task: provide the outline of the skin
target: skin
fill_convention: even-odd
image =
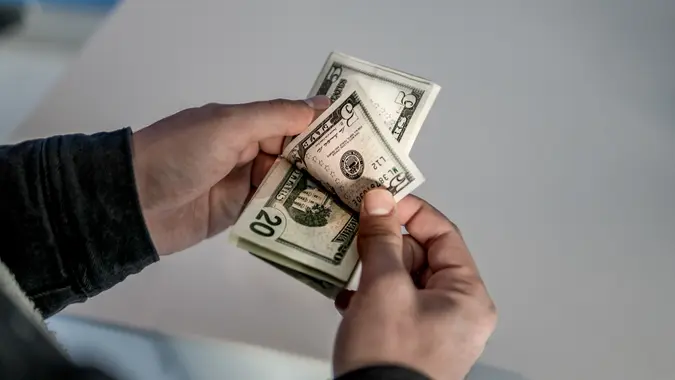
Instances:
[[[414,196],[408,196],[395,205],[391,195],[387,190],[375,189],[366,194],[361,210],[358,243],[358,249],[362,262],[362,274],[357,293],[345,292],[335,302],[344,315],[336,337],[333,361],[335,374],[339,375],[361,367],[375,364],[392,363],[416,369],[434,379],[464,379],[481,354],[496,325],[496,310],[458,228],[441,213],[423,200]],[[409,234],[401,235],[401,225],[405,226]]]
[[[247,201],[252,195],[281,151],[284,137],[302,133],[321,111],[330,105],[329,98],[319,97],[309,102],[280,99],[235,105],[212,104],[184,110],[157,122],[135,133],[133,139],[135,177],[141,206],[148,230],[159,254],[164,255],[183,250],[226,229],[236,221]]]
[[[454,224],[425,201],[410,195],[395,205],[389,192],[377,188],[366,194],[361,210],[358,247],[362,262],[362,276],[358,292],[342,292],[335,303],[344,316],[336,337],[333,363],[336,376],[369,365],[389,363],[411,367],[435,379],[463,379],[482,352],[496,324],[495,308],[461,235]],[[300,134],[331,103],[327,97],[317,97],[306,101],[276,100],[234,105],[211,104],[178,112],[133,134],[134,171],[140,203],[149,233],[159,254],[166,255],[183,250],[221,232],[236,222],[244,207],[281,151],[284,137]],[[405,226],[409,234],[401,236],[401,225]]]

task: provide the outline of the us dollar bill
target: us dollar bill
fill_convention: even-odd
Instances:
[[[230,239],[236,245],[329,298],[334,298],[342,288],[358,283],[358,254],[356,250],[356,236],[358,228],[358,213],[337,198],[317,179],[312,178],[306,171],[300,170],[285,159],[277,159],[230,233]],[[437,85],[425,79],[335,52],[327,59],[309,95],[328,95],[334,102],[355,83],[361,86],[373,105],[370,114],[377,114],[384,127],[390,131],[395,144],[407,155],[440,89]],[[330,186],[328,180],[324,184]]]
[[[262,182],[230,233],[230,239],[238,246],[265,260],[295,273],[306,282],[313,282],[315,289],[330,289],[344,285],[349,279],[358,261],[358,257],[354,243],[358,228],[358,214],[337,200],[306,173],[295,167],[288,161],[279,157]]]
[[[374,110],[380,117],[395,139],[401,146],[404,152],[409,153],[426,117],[440,91],[440,86],[426,79],[391,68],[362,60],[339,52],[332,52],[327,59],[308,95],[325,95],[336,101],[347,87],[356,82],[364,89],[374,106]]]
[[[373,112],[374,107],[363,88],[357,83],[352,83],[348,89],[303,133],[295,138],[283,151],[282,156],[292,163],[295,167],[305,171],[321,183],[324,188],[339,197],[341,201],[355,211],[359,210],[363,197],[367,191],[377,187],[383,187],[390,191],[398,201],[424,182],[424,177],[409,157],[402,153],[391,133],[383,127],[383,123],[377,114]]]
[[[358,229],[358,211],[364,192],[376,187],[384,187],[394,194],[395,199],[400,199],[422,183],[425,179],[412,161],[400,152],[396,142],[377,116],[371,112],[372,105],[359,85],[355,84],[287,147],[268,173],[230,233],[230,237],[238,247],[245,249],[327,296],[332,297],[348,282],[358,262],[355,240]]]

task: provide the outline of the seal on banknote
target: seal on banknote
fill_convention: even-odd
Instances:
[[[364,160],[362,155],[358,151],[354,150],[347,150],[342,156],[340,160],[340,168],[344,176],[349,179],[354,180],[360,178],[364,171]]]

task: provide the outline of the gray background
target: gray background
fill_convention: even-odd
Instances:
[[[78,12],[68,9],[40,6],[34,1],[24,8],[24,17],[21,25],[0,32],[0,143],[27,117],[46,92],[58,79],[70,61],[105,16],[103,12]],[[1,5],[8,1],[0,1]]]
[[[465,235],[500,312],[499,326],[483,357],[476,378],[513,379],[668,379],[675,373],[675,306],[671,293],[675,288],[675,1],[611,1],[263,1],[227,2],[219,0],[128,0],[97,33],[48,98],[12,137],[16,140],[66,132],[107,130],[130,125],[139,128],[184,107],[215,101],[228,103],[278,97],[304,97],[329,52],[333,49],[430,78],[444,87],[410,155],[429,179],[417,192],[457,222]],[[164,260],[85,304],[69,307],[68,312],[165,330],[246,341],[328,359],[338,317],[327,300],[228,245],[225,234]]]

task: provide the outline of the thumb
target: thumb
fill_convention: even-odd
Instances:
[[[366,193],[361,206],[357,247],[362,263],[362,271],[359,288],[366,289],[385,277],[409,277],[403,261],[401,225],[396,214],[396,205],[392,194],[385,189],[377,188]]]
[[[319,113],[330,106],[330,99],[324,96],[317,96],[304,100],[297,100],[279,99],[254,102],[236,105],[230,113],[234,125],[238,126],[241,131],[241,135],[245,137],[245,144],[259,141],[275,137],[296,135],[304,131]]]

